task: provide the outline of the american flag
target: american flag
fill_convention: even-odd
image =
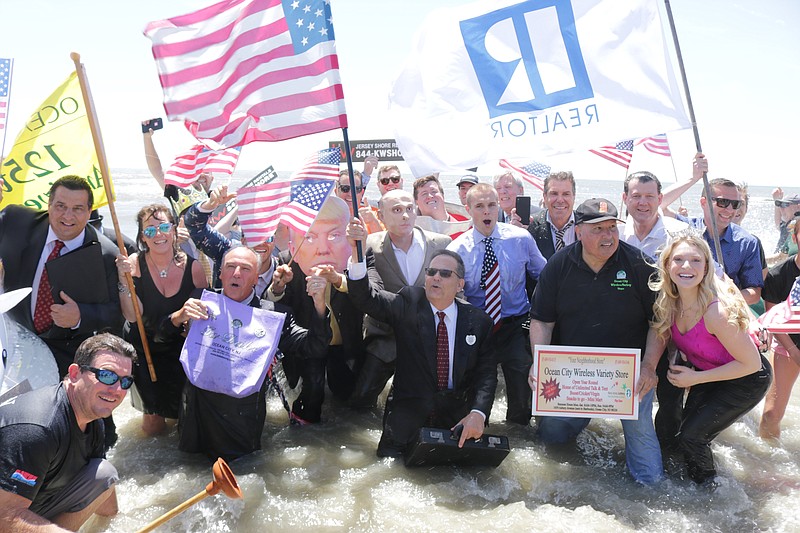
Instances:
[[[223,147],[240,146],[255,141],[278,141],[347,126],[342,85],[339,74],[329,0],[226,0],[193,13],[147,24],[144,33],[153,43],[152,49],[164,94],[164,107],[170,120],[184,120],[189,130],[199,139],[211,139]]]
[[[209,149],[199,143],[186,152],[177,156],[175,160],[165,173],[164,180],[165,184],[171,184],[182,188],[190,186],[204,172],[231,175],[235,169],[240,153],[239,147],[216,151]]]
[[[534,161],[522,167],[518,167],[506,160],[502,158],[499,162],[500,166],[517,173],[528,183],[542,191],[544,190],[544,179],[549,176],[551,169],[550,165]]]
[[[7,120],[7,114],[12,67],[13,67],[13,60],[9,59],[0,58],[0,129],[3,134],[2,136],[3,144],[0,144],[0,154],[2,153],[5,137],[5,128]]]
[[[590,150],[590,152],[627,169],[629,167],[631,160],[633,151],[634,143],[632,139],[629,140],[621,141],[612,146],[604,146],[600,148]]]
[[[800,333],[800,276],[794,282],[789,295],[785,301],[773,307],[759,318],[759,322],[772,333],[779,333],[796,334]],[[773,342],[773,347],[778,343]]]
[[[242,230],[249,243],[258,244],[272,236],[281,221],[300,232],[307,232],[322,204],[328,196],[337,182],[340,158],[339,150],[335,148],[316,152],[307,159],[302,167],[287,180],[274,180],[260,185],[242,188],[237,191],[237,198],[239,206],[238,216]]]
[[[636,143],[636,145],[642,145],[644,148],[653,153],[664,156],[670,156],[671,154],[668,141],[666,134],[659,134],[657,135],[640,139]]]

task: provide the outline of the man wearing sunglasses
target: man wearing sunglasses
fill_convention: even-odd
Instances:
[[[130,344],[111,334],[103,333],[87,339],[78,348],[66,376],[60,384],[35,390],[16,397],[0,405],[0,522],[0,529],[12,531],[32,531],[37,526],[43,529],[54,524],[68,530],[77,530],[94,513],[103,516],[113,516],[118,511],[114,485],[118,479],[117,471],[105,458],[103,418],[109,417],[114,409],[120,405],[133,382],[131,374],[136,352]]]
[[[492,321],[483,311],[455,297],[464,287],[464,264],[459,255],[448,250],[436,250],[426,270],[424,287],[410,286],[403,288],[396,294],[380,289],[366,277],[366,262],[356,263],[355,241],[365,239],[366,233],[360,221],[353,221],[348,228],[348,236],[354,248],[349,271],[349,296],[356,306],[369,315],[391,325],[395,332],[397,359],[392,392],[385,408],[383,432],[376,453],[381,457],[398,457],[406,453],[423,426],[453,429],[459,424],[463,426],[459,447],[468,439],[481,437],[492,407],[497,381],[491,343]]]
[[[395,165],[385,165],[379,168],[377,184],[381,196],[383,196],[390,191],[403,188],[403,179],[398,167]]]

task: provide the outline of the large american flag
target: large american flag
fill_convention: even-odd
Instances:
[[[182,188],[189,186],[197,180],[202,172],[227,175],[231,175],[235,169],[240,153],[239,147],[216,151],[209,149],[203,145],[195,145],[185,153],[178,155],[165,174],[164,179],[165,184],[171,184]]]
[[[279,223],[283,222],[301,233],[307,232],[323,203],[337,183],[340,158],[340,151],[335,148],[315,152],[305,161],[303,166],[287,180],[274,180],[260,185],[241,188],[237,191],[237,200],[239,205],[238,216],[240,224],[248,243],[259,244],[273,235]]]
[[[193,13],[147,24],[144,34],[152,40],[152,48],[164,93],[164,107],[170,120],[184,120],[189,130],[199,139],[211,139],[223,147],[240,146],[255,141],[277,141],[347,126],[343,92],[339,74],[329,0],[226,0]]]
[[[653,153],[664,156],[670,156],[671,154],[668,141],[666,134],[659,134],[657,135],[640,139],[636,143],[636,145],[642,145],[644,148]]]
[[[7,118],[9,95],[12,68],[13,66],[13,60],[9,59],[0,58],[0,130],[2,133],[2,144],[0,144],[0,155],[2,155],[2,151],[4,144]]]
[[[549,176],[551,169],[549,165],[535,161],[521,167],[517,166],[502,158],[499,162],[500,166],[517,173],[528,183],[542,191],[544,190],[544,179]]]
[[[590,150],[590,152],[627,169],[631,162],[634,144],[633,139],[628,139],[630,140],[621,141],[612,146],[604,146],[597,149]]]

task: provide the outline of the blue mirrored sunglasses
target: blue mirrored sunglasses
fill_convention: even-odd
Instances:
[[[143,229],[143,235],[148,238],[154,238],[159,231],[163,234],[167,233],[173,228],[173,224],[168,222],[164,222],[154,226],[148,226]]]
[[[89,366],[81,366],[81,370],[87,370],[93,372],[98,381],[103,384],[109,386],[114,385],[118,381],[120,382],[120,386],[123,390],[127,390],[134,384],[134,378],[131,376],[125,376],[121,377],[114,371],[106,369],[100,369]]]

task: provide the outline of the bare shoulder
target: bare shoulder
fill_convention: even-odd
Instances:
[[[193,261],[191,265],[192,271],[192,277],[194,284],[196,288],[208,288],[208,284],[202,264],[198,261]]]
[[[728,322],[729,315],[727,309],[718,301],[710,303],[703,316],[706,328],[709,332],[715,335],[726,330],[726,328],[736,329],[735,327]]]

